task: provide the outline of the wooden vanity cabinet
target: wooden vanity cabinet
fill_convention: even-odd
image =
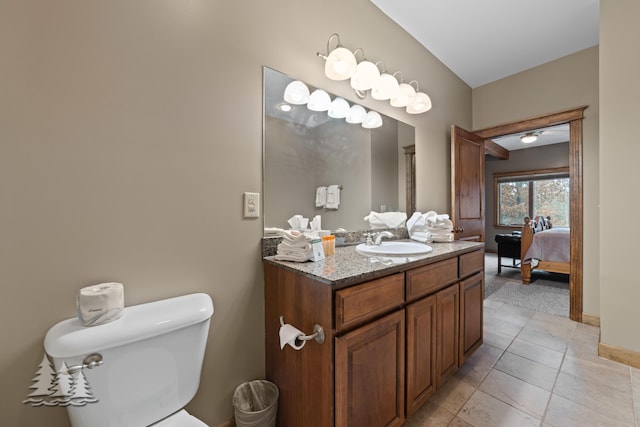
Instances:
[[[482,344],[483,336],[483,312],[484,290],[484,251],[475,251],[459,256],[459,277],[463,279],[460,283],[460,356],[459,365],[463,364],[475,351]]]
[[[265,292],[266,378],[278,385],[280,391],[278,425],[282,427],[311,426],[367,427],[400,426],[435,392],[482,343],[482,320],[484,255],[481,249],[453,256],[429,264],[350,286],[340,288],[318,281],[274,263],[265,262]],[[326,336],[323,345],[310,340],[300,352],[287,346],[281,350],[279,344],[279,318],[282,314],[285,322],[309,332],[316,323],[323,326]]]
[[[405,328],[403,310],[398,310],[393,313],[335,339],[335,426],[401,426],[404,422],[404,390]]]

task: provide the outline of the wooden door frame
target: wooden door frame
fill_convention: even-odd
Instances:
[[[568,123],[570,127],[569,154],[570,192],[570,275],[569,279],[570,299],[569,318],[575,321],[582,322],[583,304],[583,125],[584,111],[588,106],[583,106],[577,108],[549,114],[542,115],[519,121],[479,130],[472,132],[486,139],[495,138],[501,136],[536,130],[543,127]]]

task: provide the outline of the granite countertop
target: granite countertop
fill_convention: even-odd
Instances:
[[[334,255],[327,257],[323,260],[315,262],[308,261],[303,263],[275,260],[274,256],[263,257],[265,261],[302,274],[315,280],[329,285],[340,286],[361,282],[428,264],[455,255],[483,248],[485,243],[461,241],[455,241],[448,243],[429,243],[434,250],[427,254],[408,257],[382,257],[362,255],[356,251],[355,246],[336,247]]]

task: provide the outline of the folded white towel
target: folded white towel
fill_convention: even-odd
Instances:
[[[370,223],[370,228],[374,229],[379,228],[398,228],[404,226],[406,221],[407,217],[406,213],[402,212],[389,212],[379,213],[372,210],[369,215],[363,218]]]
[[[305,241],[307,240],[307,236],[302,232],[295,230],[284,230],[281,234],[283,238],[283,241],[297,242],[298,241]]]
[[[274,227],[265,227],[264,230],[264,236],[266,237],[281,236],[284,231],[282,228]]]
[[[407,222],[407,229],[411,239],[423,242],[431,241],[438,242],[450,242],[454,240],[454,236],[452,232],[453,226],[448,214],[438,214],[434,211],[430,211],[424,214],[416,211]]]
[[[425,243],[431,241],[431,237],[429,232],[422,231],[418,231],[410,234],[410,239],[418,241]]]
[[[447,214],[438,214],[434,211],[431,211],[425,214],[426,225],[429,231],[441,230],[450,231],[453,227],[452,223]]]
[[[431,236],[430,236],[433,242],[452,242],[454,239],[454,234],[451,232],[444,232],[442,233],[432,233]]]
[[[422,213],[418,212],[414,212],[414,214],[407,220],[406,225],[409,235],[413,232],[420,231],[427,231],[426,224],[426,217]]]
[[[340,204],[340,185],[331,185],[327,187],[327,198],[325,207],[328,209],[338,209]]]
[[[290,253],[286,253],[282,254],[280,253],[276,254],[275,258],[276,260],[285,261],[304,262],[308,261],[311,257],[312,253],[311,252],[307,253],[297,252],[292,252]]]
[[[311,250],[311,245],[308,241],[304,241],[292,242],[283,240],[277,247],[278,252],[285,251],[301,251],[305,252]]]
[[[317,233],[313,233],[311,232],[305,233],[294,230],[282,231],[282,242],[277,247],[277,253],[274,259],[286,261],[304,262],[311,259],[313,255],[312,241],[318,239]]]
[[[315,205],[317,207],[325,207],[325,206],[327,202],[327,187],[322,186],[317,188],[316,192]]]

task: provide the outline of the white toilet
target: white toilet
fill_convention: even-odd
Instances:
[[[44,340],[45,351],[53,361],[56,372],[67,366],[65,380],[75,384],[69,390],[83,390],[80,397],[69,393],[67,410],[73,427],[139,427],[152,425],[156,427],[206,427],[205,423],[192,416],[182,408],[193,398],[198,388],[210,322],[214,310],[211,298],[207,294],[199,293],[134,306],[126,307],[119,319],[99,326],[84,327],[77,318],[62,321],[49,330]]]

